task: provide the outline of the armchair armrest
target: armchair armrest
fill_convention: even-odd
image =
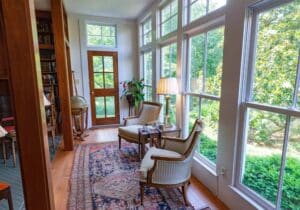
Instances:
[[[138,124],[139,120],[139,117],[137,116],[134,116],[130,117],[124,118],[124,125],[126,126],[131,125]]]
[[[182,156],[182,155],[179,157],[171,157],[159,156],[153,155],[152,154],[151,159],[155,161],[157,160],[166,161],[181,161],[185,160],[186,157]]]

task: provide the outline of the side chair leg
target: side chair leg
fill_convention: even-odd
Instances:
[[[141,205],[143,205],[144,193],[144,185],[140,183],[140,191],[141,201]]]
[[[121,137],[119,135],[119,151],[121,148]]]
[[[186,206],[191,206],[190,202],[188,201],[187,194],[188,183],[186,183],[182,186],[182,190],[184,201]]]

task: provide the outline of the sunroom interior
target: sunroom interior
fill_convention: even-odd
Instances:
[[[0,150],[0,209],[193,209],[300,209],[300,0],[120,0],[82,0],[2,0],[0,4]]]

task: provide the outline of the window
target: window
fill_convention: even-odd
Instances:
[[[203,16],[204,16],[210,12],[215,10],[225,5],[226,5],[226,0],[185,0],[185,10],[187,17],[187,18],[186,22],[191,22]]]
[[[223,57],[224,27],[221,27],[189,38],[189,52],[188,54],[189,66],[187,74],[189,78],[187,88],[187,102],[189,105],[188,113],[189,119],[189,129],[191,129],[195,120],[199,117],[201,117],[205,124],[205,128],[201,136],[201,144],[196,152],[206,159],[210,165],[215,165],[217,156],[218,127],[219,121],[220,92],[221,90],[221,80]]]
[[[251,45],[247,77],[246,99],[243,105],[245,108],[242,116],[244,125],[242,127],[244,139],[243,152],[242,154],[243,162],[240,166],[240,173],[237,185],[243,190],[256,199],[260,200],[265,206],[280,209],[299,209],[300,199],[299,195],[300,191],[300,123],[299,90],[300,77],[299,60],[300,20],[300,1],[294,1],[294,2],[274,7],[267,5],[257,6],[253,9],[252,26],[255,28],[251,30],[251,40],[255,40]]]
[[[168,77],[175,77],[176,79],[177,59],[177,45],[178,44],[174,43],[173,44],[167,45],[161,48],[161,77],[167,78]],[[170,123],[175,124],[176,122],[176,95],[171,95],[170,98]],[[163,104],[163,107],[165,107],[165,97],[160,96],[160,100]],[[165,116],[165,108],[163,108],[163,116]]]
[[[107,25],[92,24],[88,24],[86,25],[87,29],[87,44],[88,46],[101,47],[109,47],[113,48],[117,47],[116,40],[116,28],[115,26]]]
[[[162,8],[160,12],[160,17],[161,23],[160,28],[161,32],[161,36],[163,36],[172,32],[176,30],[177,29],[178,21],[177,12],[178,14],[178,4],[177,0],[173,0],[173,1]]]
[[[153,76],[152,71],[152,51],[143,53],[143,74],[145,87],[144,88],[145,98],[144,96],[145,101],[152,101],[152,80]]]
[[[151,19],[149,19],[143,23],[142,24],[142,44],[145,45],[152,42],[152,23]]]

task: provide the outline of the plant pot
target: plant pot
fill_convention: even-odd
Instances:
[[[135,105],[135,100],[132,94],[128,94],[127,96],[126,94],[126,98],[130,107],[134,107]]]

